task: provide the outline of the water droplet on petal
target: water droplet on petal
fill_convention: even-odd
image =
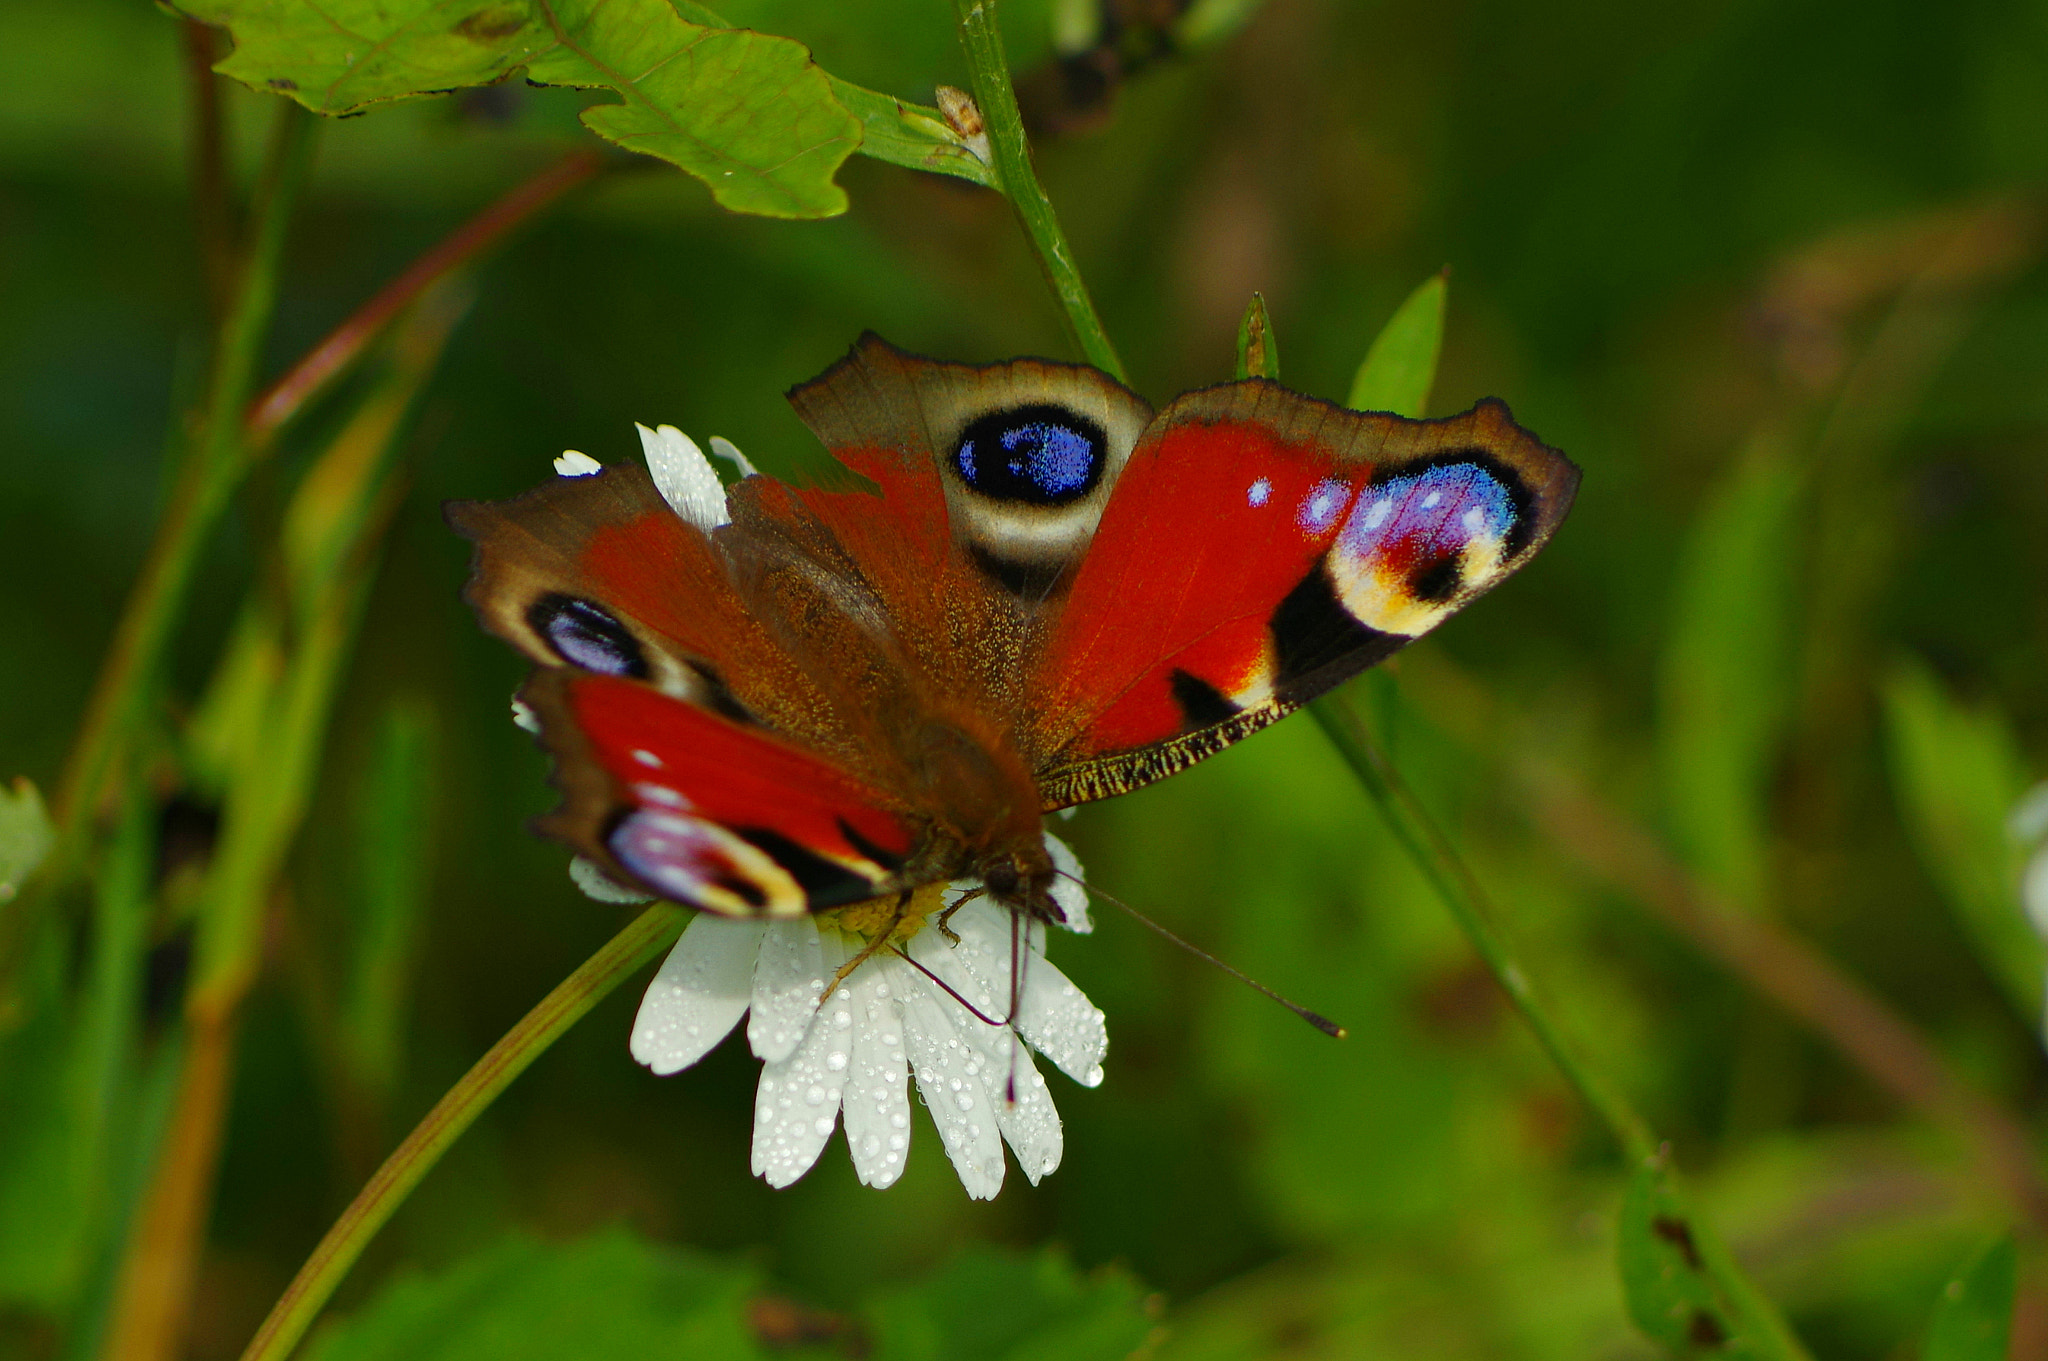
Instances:
[[[819,1105],[825,1099],[826,1091],[822,1086],[814,1084],[804,1093],[807,1103],[814,1106]]]
[[[835,1122],[831,1116],[821,1116],[814,1123],[813,1127],[817,1135],[821,1137],[829,1136],[833,1130]]]
[[[963,1112],[971,1111],[974,1106],[974,1100],[972,1096],[963,1092],[956,1099],[957,1106]]]
[[[836,1051],[828,1055],[826,1062],[828,1069],[835,1072],[844,1070],[848,1064],[848,1054]]]

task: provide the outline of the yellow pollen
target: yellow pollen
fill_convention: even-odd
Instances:
[[[908,903],[899,908],[900,893],[870,899],[818,914],[819,925],[831,925],[870,944],[894,922],[896,927],[890,934],[891,941],[898,943],[907,942],[924,926],[927,915],[942,908],[942,896],[946,887],[943,883],[932,883],[916,889]]]

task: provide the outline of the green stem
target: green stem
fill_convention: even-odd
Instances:
[[[1542,1047],[1616,1139],[1632,1164],[1656,1156],[1660,1144],[1649,1125],[1621,1093],[1582,1058],[1537,998],[1529,977],[1492,924],[1493,913],[1484,891],[1456,851],[1355,716],[1334,695],[1311,703],[1309,708],[1336,749],[1374,801],[1398,841],[1444,903],[1525,1020]]]
[[[1126,373],[1104,328],[1048,196],[1036,176],[995,16],[996,0],[955,0],[961,39],[970,70],[974,94],[986,126],[999,188],[1007,196],[1061,305],[1067,327],[1089,362],[1121,381]]]
[[[253,234],[232,305],[218,334],[207,398],[196,437],[185,459],[162,521],[119,622],[64,773],[57,801],[58,842],[41,873],[33,905],[44,904],[82,859],[104,784],[151,689],[164,648],[187,600],[199,557],[246,467],[241,419],[274,310],[280,260],[291,210],[306,177],[317,119],[297,104],[284,101],[252,212]],[[0,917],[0,991],[11,977],[32,925],[31,899],[23,898],[14,912]]]
[[[365,1247],[447,1149],[521,1072],[620,982],[675,941],[685,921],[685,910],[665,902],[647,909],[556,988],[503,1037],[441,1100],[378,1170],[314,1250],[243,1354],[242,1361],[280,1361],[289,1355]]]
[[[1403,848],[1437,893],[1516,1007],[1544,1050],[1620,1145],[1634,1174],[1648,1167],[1663,1177],[1675,1201],[1684,1201],[1667,1147],[1625,1096],[1576,1050],[1539,998],[1528,975],[1492,923],[1495,914],[1482,885],[1354,713],[1332,694],[1307,706],[1376,805]],[[1749,1280],[1711,1228],[1694,1216],[1688,1221],[1699,1247],[1700,1271],[1710,1279],[1743,1324],[1746,1335],[1769,1349],[1761,1354],[1784,1361],[1807,1361],[1807,1354],[1768,1299]]]

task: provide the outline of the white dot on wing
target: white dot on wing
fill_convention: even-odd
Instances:
[[[1254,507],[1263,506],[1270,498],[1272,487],[1270,479],[1262,477],[1254,482],[1250,487],[1247,494],[1248,504]]]

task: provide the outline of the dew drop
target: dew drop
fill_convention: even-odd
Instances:
[[[1098,1086],[1104,1080],[1104,1069],[1098,1064],[1091,1067],[1082,1077],[1082,1085],[1090,1087]]]
[[[974,1100],[972,1096],[963,1092],[957,1096],[956,1103],[959,1109],[963,1112],[971,1111],[974,1106]]]
[[[848,1065],[848,1055],[841,1051],[835,1051],[827,1056],[826,1065],[830,1070],[836,1072],[845,1070]]]
[[[834,1127],[834,1119],[828,1116],[821,1116],[814,1122],[813,1127],[816,1134],[821,1137],[829,1136],[832,1132]]]
[[[898,1110],[890,1116],[891,1127],[900,1130],[907,1128],[908,1122],[908,1116],[906,1112]]]
[[[822,1086],[814,1084],[808,1088],[805,1094],[807,1104],[814,1106],[821,1104],[825,1098],[826,1092]]]

